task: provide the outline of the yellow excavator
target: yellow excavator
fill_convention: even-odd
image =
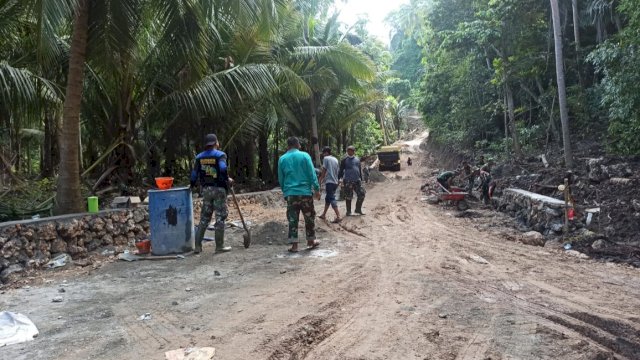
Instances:
[[[401,146],[383,146],[378,150],[377,154],[379,162],[379,167],[377,168],[381,171],[400,171],[401,168],[400,159]]]

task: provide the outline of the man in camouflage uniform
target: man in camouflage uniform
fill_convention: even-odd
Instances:
[[[484,204],[488,205],[489,204],[493,194],[493,190],[495,187],[495,183],[493,180],[491,173],[492,167],[494,164],[493,160],[489,160],[488,162],[481,167],[479,177],[481,181],[480,187],[482,188],[481,199],[484,203]]]
[[[226,154],[219,150],[219,144],[215,134],[208,134],[205,138],[205,151],[197,155],[195,161],[195,165],[191,175],[191,187],[201,184],[203,200],[199,226],[195,238],[195,253],[200,253],[202,250],[202,243],[205,233],[215,210],[216,216],[215,227],[215,234],[216,252],[226,252],[231,250],[231,247],[224,247],[224,239],[225,221],[228,215],[228,209],[226,204],[228,188],[232,183],[232,179],[228,178]]]
[[[341,161],[339,175],[339,179],[343,181],[344,187],[344,197],[346,201],[346,216],[352,216],[351,207],[354,192],[356,193],[357,197],[355,212],[360,215],[364,215],[362,207],[366,192],[362,184],[362,173],[360,159],[355,156],[355,147],[350,145],[347,149],[347,156]]]
[[[320,189],[318,179],[311,158],[308,153],[300,151],[300,143],[298,138],[294,137],[290,137],[287,141],[288,149],[287,153],[280,157],[278,165],[278,179],[287,203],[287,218],[289,227],[288,238],[291,245],[289,252],[298,252],[298,229],[300,212],[302,212],[305,223],[305,230],[308,249],[315,248],[321,243],[316,240],[315,229],[315,215],[316,215],[313,196],[320,198]]]

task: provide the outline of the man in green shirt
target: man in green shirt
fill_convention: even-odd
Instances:
[[[317,247],[320,243],[316,240],[315,231],[315,215],[316,215],[313,196],[319,199],[320,195],[320,189],[316,173],[311,158],[308,153],[300,151],[300,143],[298,138],[291,137],[287,140],[288,150],[279,160],[278,167],[278,179],[287,203],[287,217],[289,225],[289,229],[288,238],[291,245],[290,252],[298,252],[298,228],[300,211],[302,212],[305,222],[305,229],[308,249]]]
[[[446,171],[442,173],[437,177],[437,180],[442,186],[444,188],[448,191],[450,189],[453,178],[454,178],[460,174],[456,171]]]

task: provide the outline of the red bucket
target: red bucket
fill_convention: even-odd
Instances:
[[[143,240],[141,241],[136,243],[136,246],[138,250],[138,254],[146,254],[150,253],[151,248],[151,244],[150,240]]]
[[[157,177],[159,178],[155,178],[155,180],[157,187],[161,190],[163,190],[170,189],[172,186],[174,178],[170,177]]]

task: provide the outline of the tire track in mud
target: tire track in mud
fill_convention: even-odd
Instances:
[[[448,276],[448,280],[459,285],[462,290],[474,289],[480,292],[487,292],[497,297],[500,302],[514,305],[539,319],[541,325],[548,325],[552,328],[559,326],[561,330],[571,333],[573,337],[581,337],[594,347],[601,350],[601,354],[606,355],[605,352],[610,351],[623,358],[633,359],[640,358],[640,345],[638,341],[638,329],[616,320],[607,320],[595,315],[583,313],[579,316],[574,313],[566,313],[548,307],[552,305],[544,305],[533,302],[522,297],[505,292],[495,287],[483,284],[481,279],[470,277],[471,281],[463,281],[454,277]],[[415,236],[426,235],[430,232],[442,234],[444,238],[452,239],[454,243],[449,243],[448,246],[459,244],[464,248],[470,245],[492,257],[498,254],[504,256],[506,251],[513,256],[523,257],[528,261],[536,263],[542,260],[540,256],[510,246],[506,248],[483,236],[476,236],[470,237],[468,226],[461,224],[450,225],[440,221],[429,209],[426,213],[421,211],[415,221],[423,221],[430,229],[419,231]],[[458,358],[462,359],[471,358],[487,350],[486,344],[480,346],[478,341],[474,338],[468,343],[466,348]],[[560,270],[568,275],[580,269],[580,263],[574,266],[564,263],[568,268]],[[440,238],[440,236],[427,236],[427,238]],[[554,304],[555,298],[547,297]],[[466,276],[460,273],[456,276]],[[492,279],[496,275],[491,273]],[[463,244],[458,243],[463,240]]]
[[[491,295],[496,301],[503,305],[507,304],[527,313],[539,320],[540,325],[544,325],[563,333],[567,333],[571,336],[581,338],[605,353],[609,351],[623,359],[631,360],[640,358],[640,330],[622,322],[622,320],[604,319],[595,315],[578,312],[565,312],[561,310],[557,310],[546,304],[541,304],[510,293],[492,285],[487,284],[479,279],[471,277],[464,277],[460,274],[456,277],[444,274],[447,281],[461,290],[470,290]]]
[[[282,331],[263,343],[254,350],[254,354],[268,353],[264,358],[271,360],[292,359],[302,359],[312,350],[346,324],[354,315],[359,304],[367,298],[368,293],[373,287],[372,283],[377,283],[380,272],[380,265],[372,258],[366,254],[350,258],[348,263],[341,264],[341,272],[349,275],[338,283],[332,286],[334,300],[323,305],[313,313],[302,317]],[[352,241],[362,241],[361,237],[356,234],[346,239]],[[331,274],[339,269],[333,268]],[[329,271],[326,277],[331,278]]]

